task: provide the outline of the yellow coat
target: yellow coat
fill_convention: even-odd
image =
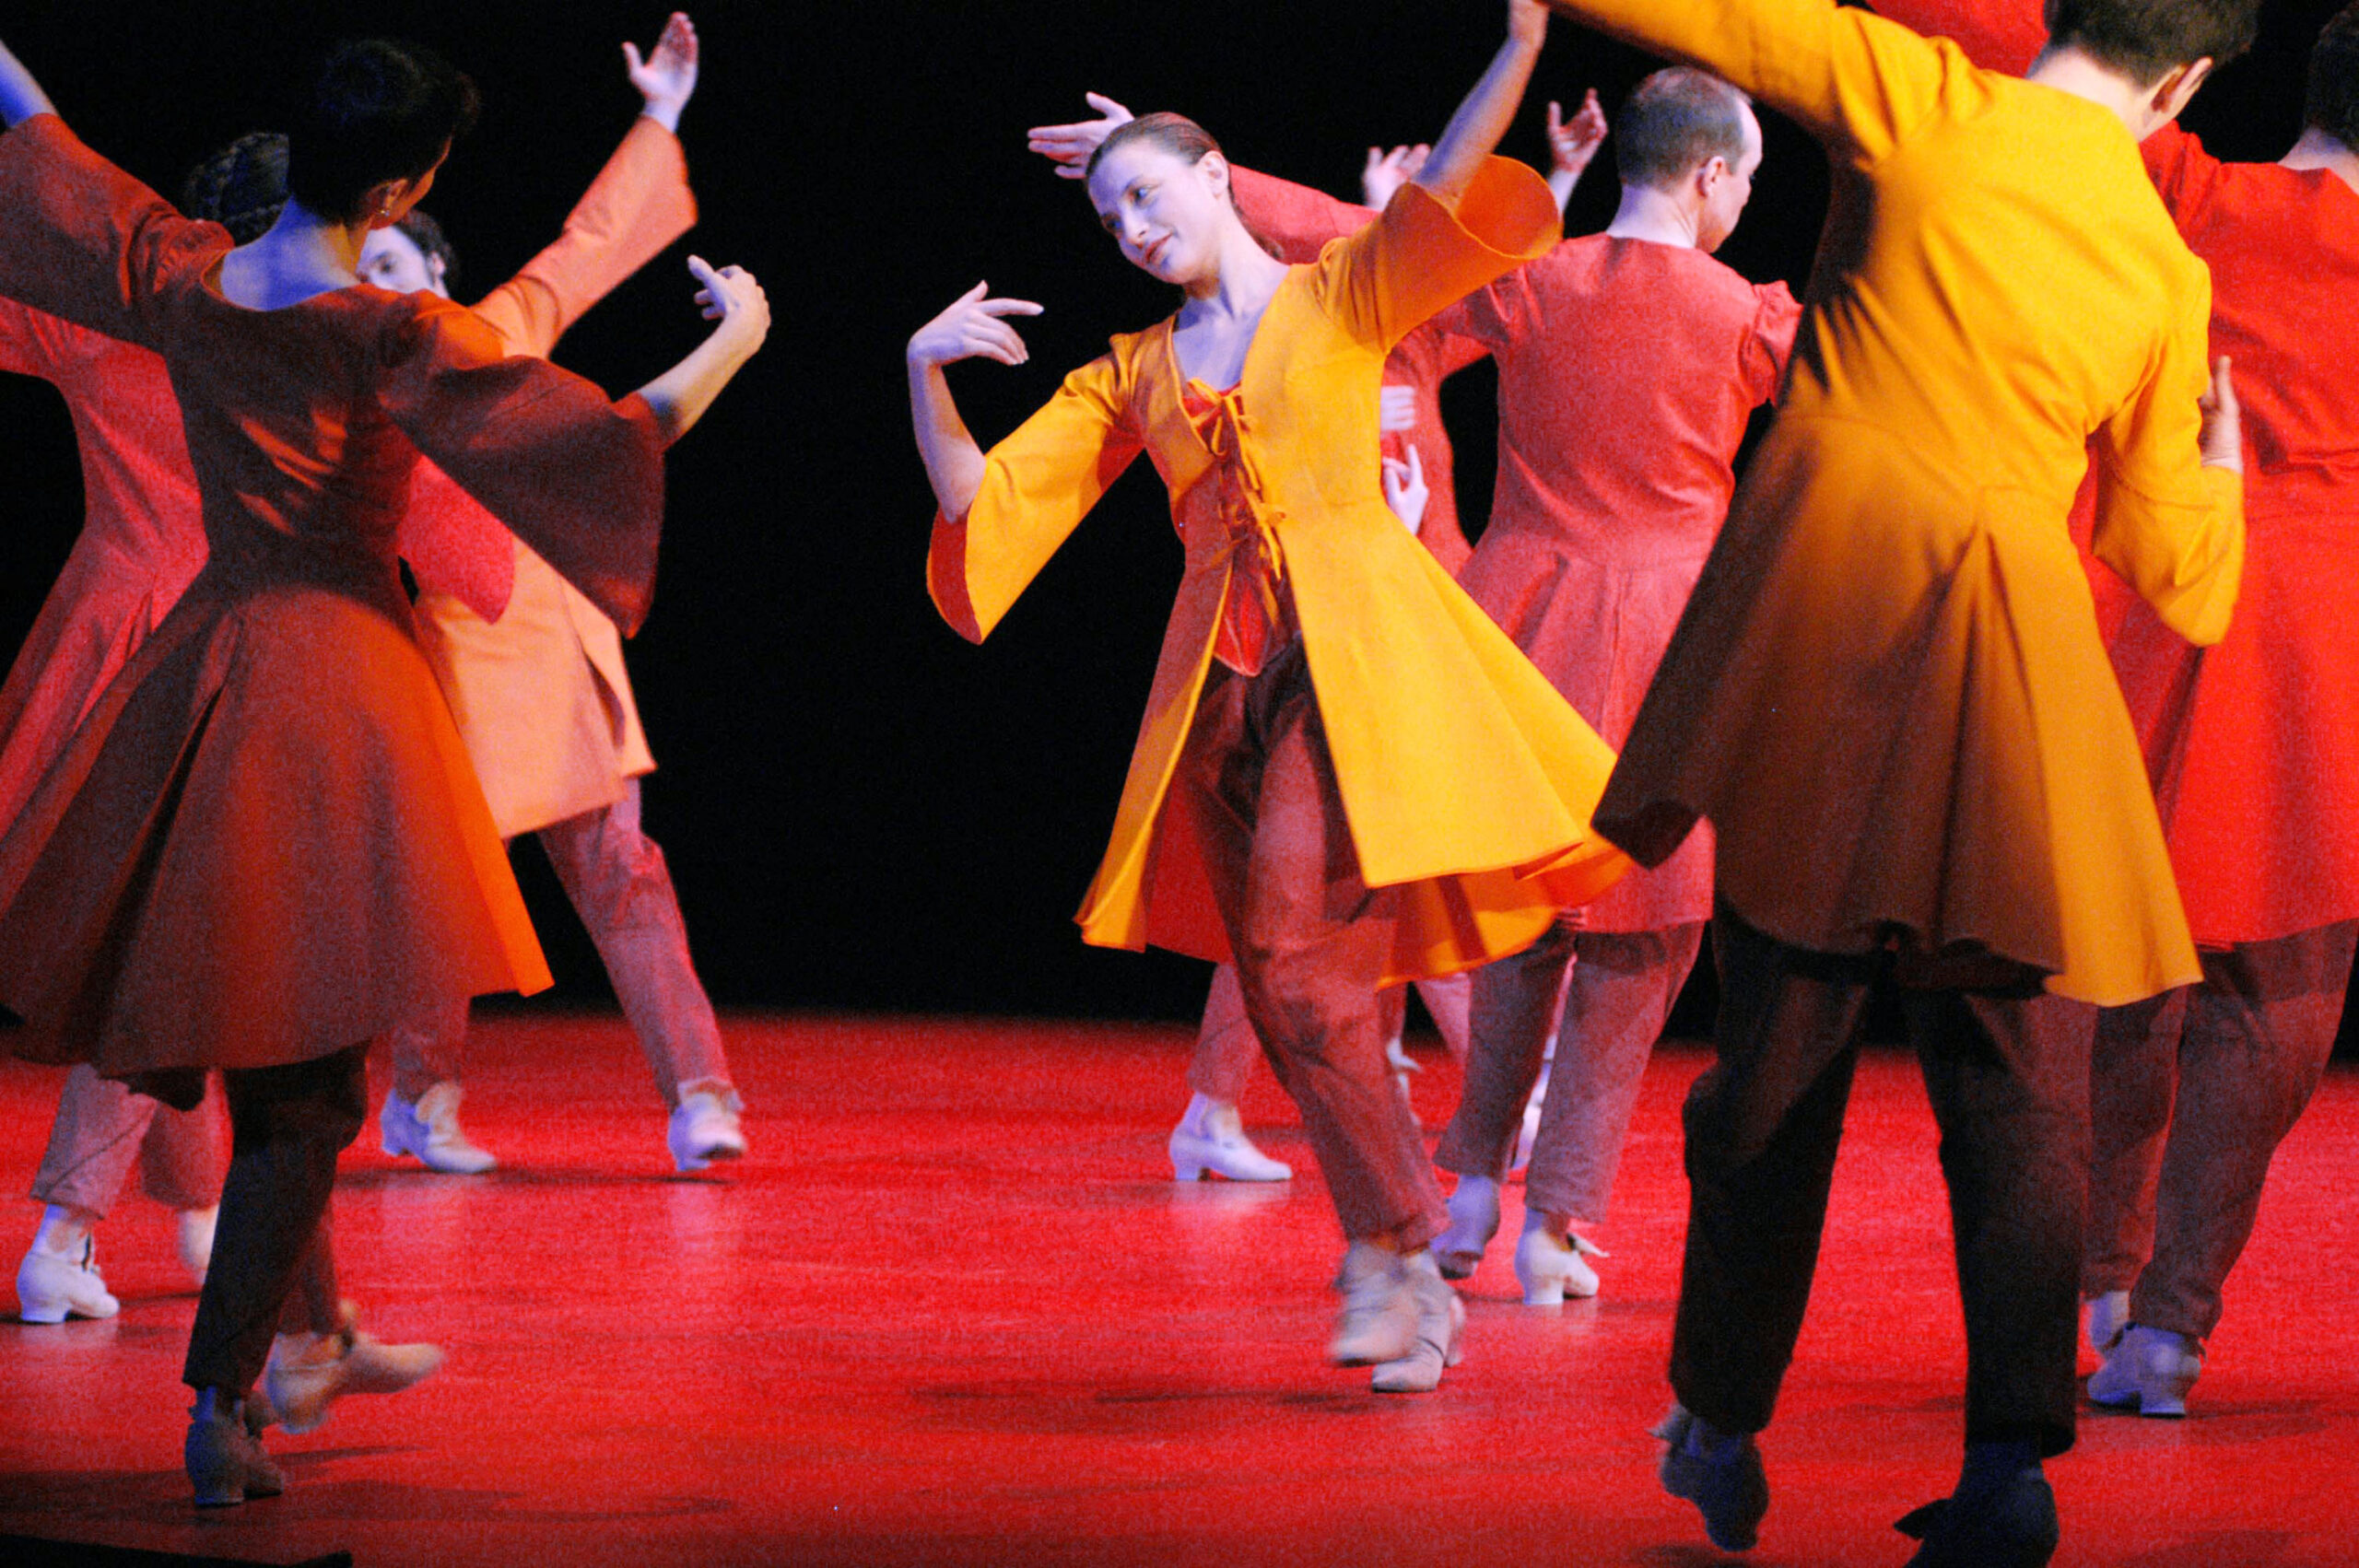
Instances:
[[[1718,73],[1807,127],[1827,147],[1836,194],[1779,415],[1744,483],[1597,814],[1602,828],[1644,861],[1660,860],[1700,814],[1718,833],[1719,895],[1748,921],[1792,945],[1859,952],[1901,932],[1931,950],[1974,944],[2047,972],[2051,991],[2102,1004],[2122,1003],[2197,979],[2199,971],[2134,732],[2107,658],[2066,521],[2093,443],[2101,474],[2095,549],[2190,641],[2215,642],[2226,628],[2243,556],[2241,486],[2235,474],[2199,467],[2199,397],[2207,386],[2208,273],[2177,235],[2121,122],[2090,101],[1975,67],[1954,46],[1824,0],[1568,0],[1569,8],[1635,42]]]
[[[1111,353],[1072,373],[1052,401],[991,452],[981,490],[964,520],[936,520],[928,570],[935,605],[961,634],[980,641],[1126,466],[1144,450],[1168,486],[1185,547],[1185,567],[1106,856],[1077,919],[1088,942],[1135,949],[1151,943],[1216,959],[1228,955],[1186,813],[1164,807],[1211,661],[1234,547],[1222,515],[1223,467],[1232,463],[1260,533],[1282,563],[1361,871],[1370,886],[1400,887],[1400,933],[1389,979],[1453,973],[1529,945],[1561,907],[1596,895],[1628,862],[1590,833],[1589,819],[1613,754],[1390,513],[1379,485],[1378,387],[1391,345],[1430,314],[1553,245],[1559,225],[1545,184],[1520,165],[1491,160],[1453,212],[1412,184],[1376,222],[1290,272],[1265,311],[1233,401],[1243,415],[1220,432],[1218,459],[1186,415],[1169,322],[1113,340]]]

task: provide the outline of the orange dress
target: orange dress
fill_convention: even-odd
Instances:
[[[546,986],[548,975],[466,757],[414,637],[392,549],[418,451],[431,455],[630,626],[645,612],[660,525],[663,465],[651,412],[533,359],[510,359],[491,332],[456,305],[355,285],[276,311],[244,310],[222,298],[213,279],[230,241],[218,227],[187,221],[44,114],[0,136],[0,294],[161,353],[182,405],[210,552],[206,567],[100,700],[0,845],[0,999],[29,1022],[16,1047],[51,1060],[87,1059],[111,1077],[205,1067],[253,1068],[311,1059],[352,1046],[440,997]]]
[[[1107,854],[1078,918],[1086,941],[1112,947],[1159,945],[1218,960],[1230,956],[1187,814],[1164,809],[1232,594],[1250,591],[1240,560],[1272,565],[1300,637],[1362,877],[1369,886],[1399,888],[1398,942],[1383,979],[1417,979],[1475,966],[1536,941],[1561,906],[1591,898],[1628,866],[1590,830],[1589,815],[1613,754],[1386,508],[1379,483],[1378,390],[1390,349],[1436,310],[1555,242],[1558,216],[1545,183],[1526,168],[1493,159],[1452,212],[1418,186],[1405,186],[1379,220],[1290,272],[1267,307],[1236,389],[1216,394],[1208,440],[1191,416],[1168,322],[1114,340],[1111,353],[1070,374],[1056,398],[992,451],[979,496],[964,519],[936,519],[929,564],[932,595],[946,620],[974,640],[985,636],[1111,483],[1144,451],[1168,486],[1185,551],[1185,566]]]

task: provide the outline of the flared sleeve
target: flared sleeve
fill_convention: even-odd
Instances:
[[[404,296],[380,336],[378,395],[387,414],[417,447],[630,635],[641,625],[651,597],[663,501],[662,442],[652,410],[636,392],[616,404],[585,380],[532,357],[508,357],[498,334],[479,317],[449,301],[423,294]]]
[[[1742,366],[1748,388],[1756,404],[1774,400],[1781,385],[1802,320],[1802,307],[1783,281],[1754,286],[1757,303],[1755,318],[1742,354]]]
[[[929,594],[944,619],[968,641],[981,642],[1101,497],[1142,451],[1122,389],[1118,349],[1071,372],[1051,400],[987,454],[985,478],[965,518],[934,520],[928,558]]]
[[[1247,228],[1291,265],[1313,263],[1326,244],[1357,232],[1379,216],[1374,209],[1343,201],[1309,187],[1231,165],[1231,190]]]
[[[578,318],[693,227],[698,213],[678,137],[644,114],[636,121],[567,219],[560,237],[473,308],[499,332],[514,353],[546,356]]]
[[[1409,332],[1446,307],[1553,248],[1561,239],[1561,216],[1544,180],[1529,168],[1510,160],[1491,157],[1481,167],[1453,208],[1414,181],[1402,187],[1376,222],[1326,248],[1319,260],[1314,286],[1326,308],[1349,334],[1389,349]]]
[[[498,622],[513,594],[515,577],[515,543],[510,530],[430,460],[423,460],[414,469],[407,507],[396,538],[396,551],[407,561],[421,591],[454,597],[485,622]]]
[[[163,296],[195,282],[232,247],[225,228],[185,219],[151,190],[89,149],[53,113],[27,118],[0,139],[0,296],[91,330],[152,349],[163,349]]]

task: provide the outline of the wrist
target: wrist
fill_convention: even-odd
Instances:
[[[643,101],[640,116],[651,120],[667,132],[676,135],[680,115],[685,106],[686,99],[669,99],[649,98]]]

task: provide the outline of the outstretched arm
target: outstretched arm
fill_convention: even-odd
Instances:
[[[53,104],[30,73],[4,43],[0,43],[0,121],[12,127],[25,120],[38,115],[56,113]]]
[[[1508,0],[1508,34],[1486,72],[1459,108],[1413,181],[1452,208],[1470,185],[1480,167],[1494,152],[1519,109],[1544,39],[1548,18],[1541,0]]]
[[[653,50],[643,60],[635,45],[628,41],[622,45],[629,80],[642,96],[642,113],[675,134],[681,111],[696,88],[698,72],[698,41],[691,20],[683,13],[672,13]]]
[[[698,257],[690,256],[687,266],[702,287],[695,298],[705,318],[718,323],[702,344],[671,369],[639,391],[652,411],[665,445],[676,440],[697,423],[734,376],[761,345],[769,325],[769,311],[765,294],[754,277],[734,265],[715,270]]]
[[[1009,365],[1023,364],[1029,356],[1017,332],[1003,318],[1010,315],[1038,315],[1043,307],[1029,301],[988,297],[986,283],[980,283],[911,337],[907,352],[913,427],[917,444],[943,518],[955,521],[967,516],[983,482],[986,458],[962,420],[944,373],[945,367],[968,357],[989,357]]]

